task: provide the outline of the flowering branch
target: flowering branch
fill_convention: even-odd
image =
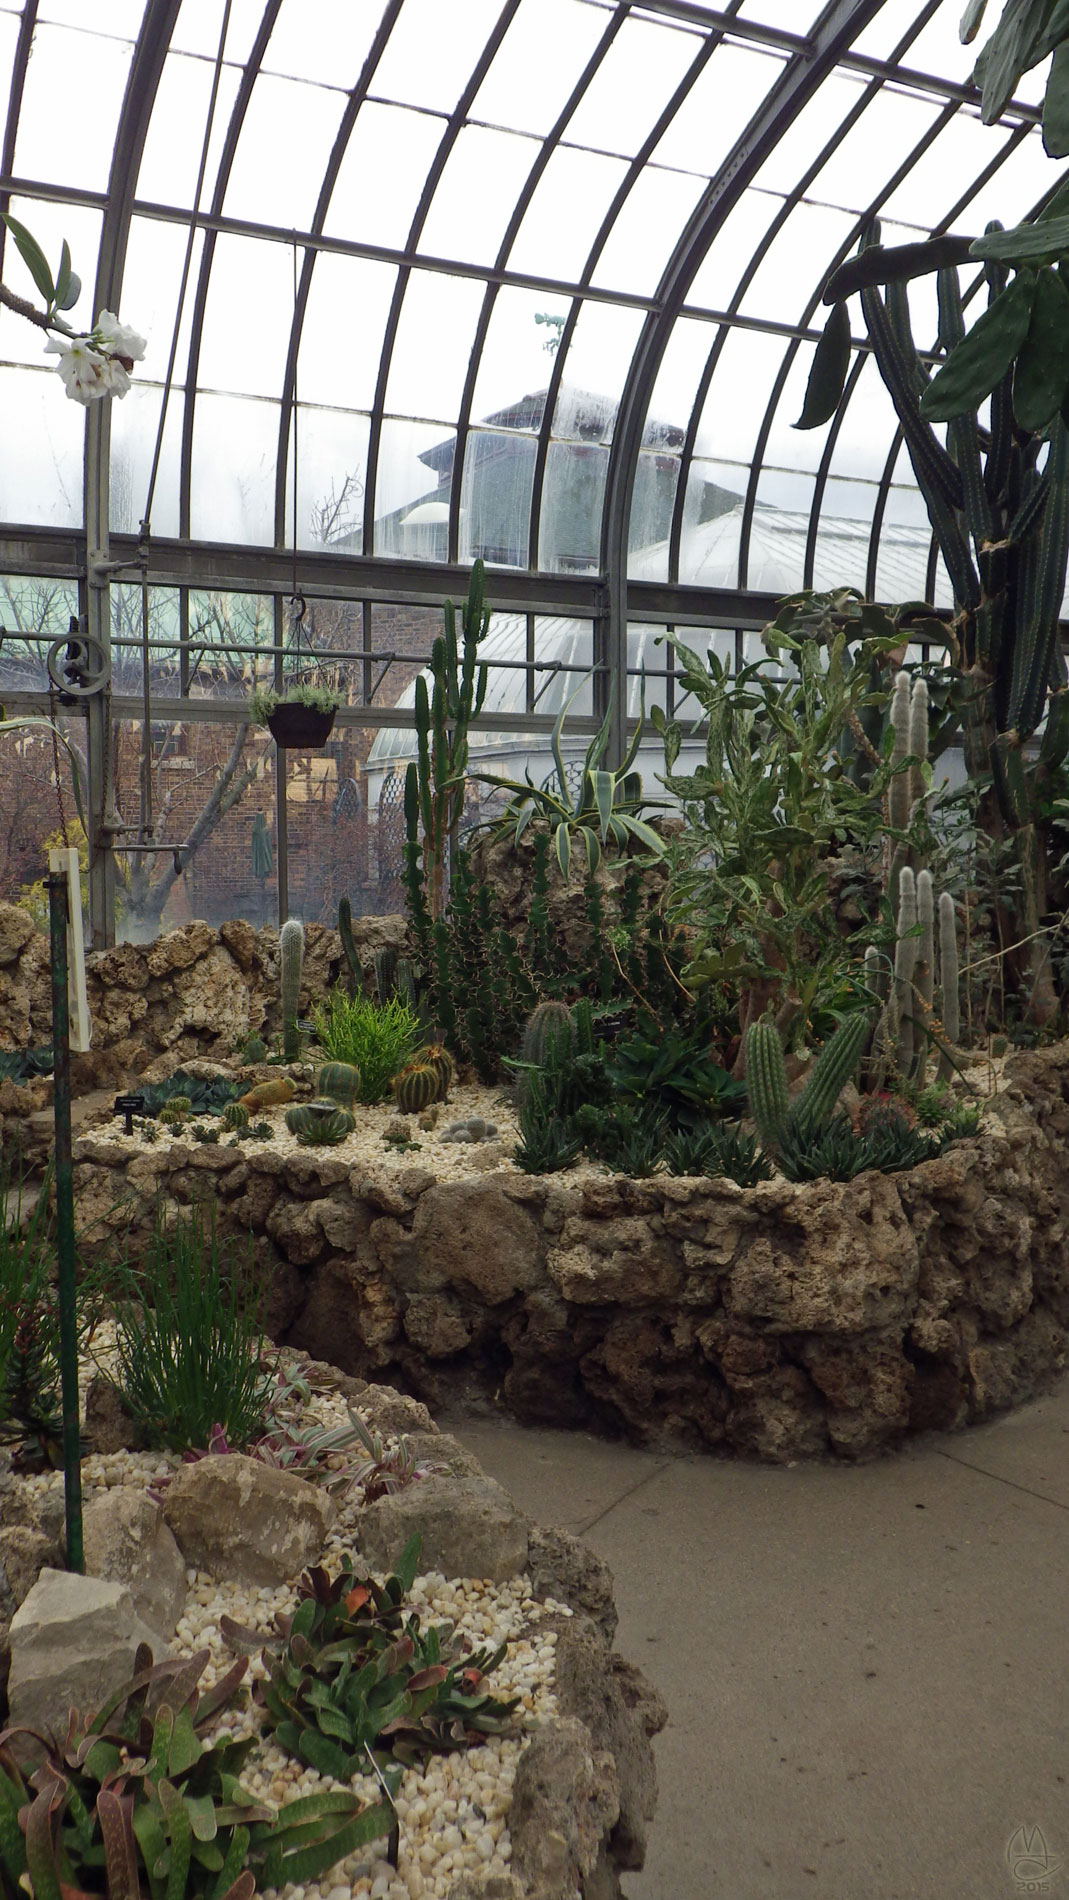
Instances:
[[[44,350],[60,357],[56,367],[68,397],[85,405],[106,395],[124,396],[129,388],[134,364],[145,356],[145,339],[107,310],[101,311],[92,330],[77,334],[58,312],[72,308],[81,293],[81,281],[72,269],[69,247],[64,239],[58,273],[54,279],[39,244],[24,226],[7,214],[1,214],[47,307],[42,311],[0,284],[0,303],[51,334]]]

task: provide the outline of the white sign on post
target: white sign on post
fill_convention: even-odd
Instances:
[[[67,917],[69,1028],[69,1042],[72,1053],[83,1053],[89,1050],[92,1032],[88,1004],[86,984],[79,859],[77,850],[72,847],[52,848],[49,853],[50,872],[65,874],[67,882]]]

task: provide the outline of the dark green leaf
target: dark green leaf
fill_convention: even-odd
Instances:
[[[9,214],[0,214],[15,240],[16,245],[33,278],[35,285],[47,304],[51,306],[56,298],[51,272],[40,246],[27,228]]]
[[[815,353],[806,389],[802,413],[794,427],[800,430],[815,428],[827,422],[835,412],[842,397],[850,360],[850,321],[846,303],[841,301],[834,304]]]
[[[1011,367],[1028,333],[1035,279],[1031,272],[1016,276],[1004,292],[986,309],[961,343],[957,345],[920,398],[921,413],[931,421],[944,421],[977,408]]]
[[[1013,410],[1019,426],[1029,432],[1039,432],[1059,410],[1069,384],[1069,290],[1056,270],[1046,269],[1037,276],[1028,333],[1015,362],[1012,390]]]
[[[1024,223],[1003,231],[992,231],[973,241],[970,249],[972,257],[1018,265],[1035,265],[1053,263],[1069,250],[1069,214]]]

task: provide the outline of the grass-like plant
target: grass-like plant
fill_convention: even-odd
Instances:
[[[421,1024],[406,1002],[396,996],[381,1004],[363,995],[352,997],[338,988],[314,1011],[313,1024],[319,1041],[330,1060],[351,1064],[360,1070],[361,1082],[359,1100],[369,1106],[386,1098],[391,1082],[425,1038]]]
[[[198,1207],[169,1226],[159,1210],[145,1268],[139,1273],[127,1263],[117,1269],[117,1371],[112,1380],[146,1441],[180,1451],[205,1445],[214,1427],[221,1427],[233,1448],[242,1449],[262,1433],[271,1384],[261,1365],[266,1277],[254,1267],[251,1249],[243,1262],[226,1266],[212,1208]]]

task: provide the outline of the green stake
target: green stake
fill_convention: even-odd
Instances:
[[[67,938],[68,918],[68,882],[65,874],[52,874],[44,879],[49,895],[53,1020],[55,1149],[55,1178],[57,1217],[57,1248],[67,1567],[72,1572],[84,1572],[80,1454],[80,1415],[78,1382],[69,1023]]]

